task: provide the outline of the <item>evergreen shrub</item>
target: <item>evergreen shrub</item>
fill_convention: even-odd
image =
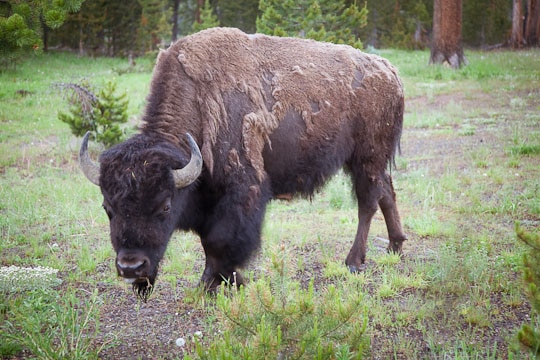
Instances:
[[[120,125],[126,123],[128,119],[127,109],[128,105],[128,101],[126,92],[116,96],[116,83],[110,80],[96,95],[89,84],[85,81],[80,84],[68,83],[58,84],[59,87],[66,91],[69,91],[68,100],[70,104],[69,113],[59,112],[58,118],[70,126],[72,133],[76,136],[82,137],[86,132],[90,131],[94,140],[101,143],[107,148],[122,141],[125,134]]]

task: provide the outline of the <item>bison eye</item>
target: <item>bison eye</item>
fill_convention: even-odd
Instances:
[[[171,207],[170,203],[166,203],[168,204],[165,204],[162,211],[164,212],[162,213],[169,213],[171,208]]]
[[[154,214],[161,220],[165,220],[168,215],[170,214],[171,210],[171,199],[167,198],[154,210]]]
[[[167,214],[170,213],[171,207],[171,203],[170,199],[167,199],[163,204],[162,208],[162,212],[163,214]]]

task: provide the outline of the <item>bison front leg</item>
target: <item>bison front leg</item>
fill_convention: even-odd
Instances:
[[[233,267],[225,267],[222,260],[212,255],[206,255],[205,268],[200,282],[208,292],[214,292],[220,284],[223,283],[233,286],[239,286],[244,284],[244,279],[240,272]]]
[[[205,267],[201,281],[208,290],[213,290],[223,282],[240,285],[245,281],[238,270],[243,267],[260,246],[262,221],[264,216],[267,202],[270,196],[262,196],[261,191],[251,191],[252,187],[248,191],[234,192],[230,191],[220,200],[206,221],[207,230],[201,238],[206,257]]]

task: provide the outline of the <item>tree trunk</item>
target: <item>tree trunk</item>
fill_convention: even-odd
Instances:
[[[178,15],[180,0],[174,0],[173,9],[172,21],[173,23],[171,41],[171,43],[176,41],[178,36],[178,23],[179,13]]]
[[[513,0],[513,7],[512,26],[512,30],[510,42],[510,46],[515,49],[521,48],[524,45],[523,40],[523,23],[522,4],[522,0]]]
[[[46,52],[48,51],[48,47],[49,33],[48,29],[49,29],[45,22],[44,17],[43,19],[43,14],[40,14],[40,21],[42,32],[41,36],[42,34],[43,51]]]
[[[84,36],[83,31],[83,27],[81,23],[79,25],[79,55],[77,56],[81,57],[84,56],[84,42],[83,38]]]
[[[524,36],[527,46],[536,46],[540,45],[540,0],[528,0],[527,11],[527,16]]]
[[[201,14],[202,10],[203,9],[205,4],[205,0],[197,0],[197,7],[195,15],[195,21],[200,24],[202,22],[201,18]]]
[[[434,0],[433,30],[433,35],[430,59],[430,64],[445,64],[455,69],[467,64],[463,51],[462,38],[462,0]]]

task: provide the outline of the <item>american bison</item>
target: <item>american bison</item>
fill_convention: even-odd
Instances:
[[[80,163],[86,177],[101,188],[104,208],[110,220],[111,241],[117,255],[116,266],[118,274],[133,284],[134,291],[145,301],[150,295],[158,272],[158,266],[172,233],[177,229],[194,232],[200,236],[206,259],[201,281],[208,289],[213,289],[224,280],[229,280],[260,246],[261,226],[268,201],[282,194],[309,197],[342,167],[350,175],[358,203],[358,227],[356,237],[345,262],[351,272],[362,271],[365,262],[367,237],[372,217],[380,205],[389,233],[389,251],[400,252],[405,238],[398,213],[391,177],[387,170],[392,166],[401,136],[404,107],[403,87],[396,70],[387,60],[346,46],[301,39],[246,34],[237,29],[214,28],[183,38],[158,54],[140,133],[102,153],[98,163],[91,160],[87,151],[88,135],[84,138],[80,151]],[[241,284],[242,278],[238,273],[236,281]]]

